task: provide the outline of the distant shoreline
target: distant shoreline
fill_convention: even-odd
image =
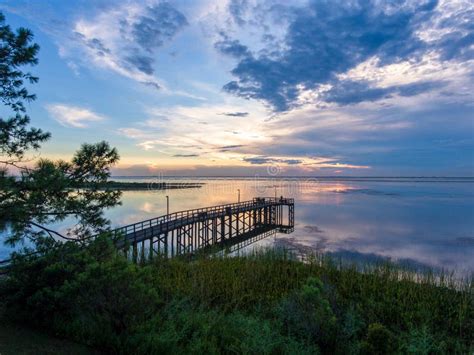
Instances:
[[[171,180],[175,179],[191,181],[196,180],[224,180],[226,179],[241,180],[305,180],[317,182],[335,182],[339,181],[350,182],[404,182],[402,183],[413,182],[442,183],[474,183],[474,177],[371,177],[329,176],[113,176],[112,179],[135,179],[139,180],[148,179],[158,179],[162,181],[166,179]]]
[[[205,183],[174,183],[162,182],[158,183],[150,182],[124,182],[110,181],[100,187],[105,190],[109,189],[122,190],[132,191],[134,190],[138,191],[147,190],[160,190],[183,189],[190,189],[201,188]]]

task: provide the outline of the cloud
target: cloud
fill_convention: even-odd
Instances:
[[[148,7],[143,15],[138,18],[136,22],[131,25],[132,29],[131,33],[132,33],[135,40],[142,48],[144,50],[152,54],[154,53],[154,49],[161,47],[164,43],[164,42],[173,38],[179,30],[188,24],[187,20],[183,14],[175,9],[169,3],[163,2]]]
[[[247,112],[222,112],[221,115],[233,117],[246,117],[250,114]]]
[[[160,90],[161,88],[159,84],[155,82],[151,81],[142,81],[144,82],[140,82],[145,85],[153,88],[157,90]]]
[[[328,141],[335,146],[340,142],[349,141],[349,134],[353,135],[354,139],[372,134],[381,128],[390,129],[398,133],[410,124],[403,121],[370,123],[373,115],[360,114],[369,118],[365,122],[343,113],[335,112],[326,118],[320,113],[312,111],[295,111],[280,119],[267,122],[266,110],[258,111],[250,107],[253,120],[239,120],[238,135],[232,127],[236,124],[229,121],[228,117],[223,116],[221,112],[240,112],[237,107],[216,105],[212,106],[205,105],[200,107],[190,107],[178,106],[169,108],[151,107],[144,111],[149,117],[134,126],[120,129],[120,133],[136,141],[136,145],[146,151],[153,151],[157,159],[164,160],[171,156],[196,155],[196,164],[216,164],[229,166],[243,164],[257,168],[275,164],[285,169],[285,173],[293,173],[299,169],[307,173],[320,169],[352,169],[365,168],[369,165],[361,161],[354,162],[351,157],[345,156],[332,148],[328,150]],[[213,123],[208,125],[202,125],[203,119]],[[168,116],[172,120],[172,124],[165,120]],[[297,121],[298,125],[293,124]]]
[[[231,0],[228,5],[228,9],[233,19],[236,23],[240,25],[244,25],[246,21],[243,19],[243,15],[249,7],[249,1],[247,0]]]
[[[431,47],[435,47],[440,53],[443,60],[450,60],[454,59],[463,60],[470,60],[474,58],[474,34],[473,36],[474,25],[472,21],[474,14],[474,4],[468,0],[448,1],[440,1],[432,22],[425,24],[419,34]]]
[[[250,52],[247,46],[242,45],[238,40],[232,40],[228,38],[228,37],[224,35],[226,37],[222,40],[218,41],[213,46],[222,53],[236,58],[246,57],[250,56]]]
[[[105,117],[85,108],[63,104],[51,104],[46,106],[46,108],[52,117],[62,125],[65,126],[80,128],[84,128],[88,126],[87,123],[105,120]]]
[[[121,75],[128,77],[153,88],[158,89],[162,86],[154,76],[155,72],[155,62],[156,54],[164,44],[172,40],[188,23],[186,17],[171,5],[165,2],[153,3],[147,6],[142,4],[125,2],[121,4],[109,7],[101,11],[92,18],[82,18],[76,21],[73,27],[73,41],[67,40],[62,40],[60,52],[63,56],[76,57],[86,55],[89,63],[114,71]]]
[[[252,157],[244,158],[243,161],[248,162],[248,163],[258,165],[276,163],[281,163],[291,165],[295,165],[300,164],[304,161],[297,159],[282,159],[263,156],[260,156],[256,157]]]
[[[334,102],[341,105],[346,105],[369,101],[376,101],[385,98],[392,97],[397,94],[406,97],[418,95],[424,92],[443,87],[445,83],[441,81],[421,82],[402,85],[396,85],[388,87],[372,87],[369,82],[363,81],[340,80],[330,89],[322,93],[320,96],[325,102]]]
[[[308,171],[308,172],[321,169],[370,169],[370,166],[344,163],[339,162],[337,159],[325,157],[297,156],[273,156],[254,155],[245,157],[241,160],[252,165],[264,165],[269,167],[279,173],[281,169],[291,167],[297,167],[304,171]]]
[[[220,152],[227,152],[235,150],[241,148],[246,147],[246,145],[240,144],[236,144],[234,145],[227,145],[219,147],[216,149]]]
[[[262,17],[262,10],[274,14],[274,26],[285,26],[285,33],[278,49],[272,41],[268,46],[251,48],[237,39],[231,37],[229,32],[222,31],[223,40],[216,42],[215,46],[221,52],[240,59],[231,72],[236,79],[224,85],[224,90],[240,97],[262,101],[276,111],[287,111],[301,104],[301,95],[309,91],[312,95],[311,103],[328,102],[347,104],[384,99],[393,95],[414,96],[437,88],[446,82],[429,83],[426,78],[421,78],[422,84],[405,87],[391,87],[382,85],[373,79],[369,82],[357,82],[341,81],[341,76],[372,58],[376,59],[378,68],[405,62],[411,66],[419,64],[429,54],[435,53],[436,61],[441,62],[445,61],[464,62],[474,58],[474,27],[469,19],[474,15],[474,4],[466,2],[447,7],[445,1],[440,4],[435,0],[419,1],[400,1],[393,3],[375,1],[363,1],[339,2],[310,0],[305,6],[261,6],[252,8],[255,21]],[[249,6],[248,2],[233,1],[229,7],[230,16],[240,27],[248,26],[249,21],[244,21],[242,15]],[[427,70],[433,63],[424,63]],[[284,16],[284,21],[278,20],[278,15]],[[437,33],[429,32],[436,27]],[[450,16],[441,13],[446,11]]]
[[[229,172],[232,165],[238,165],[243,171],[266,171],[266,166],[276,164],[292,172],[323,168],[349,175],[351,166],[371,166],[364,174],[383,175],[449,174],[472,175],[472,154],[465,154],[473,151],[472,126],[474,94],[473,26],[474,4],[471,0],[330,1],[326,0],[237,0],[193,2],[179,1],[166,4],[160,0],[79,2],[59,6],[23,1],[10,2],[27,26],[38,29],[60,46],[60,54],[73,71],[86,78],[86,68],[101,68],[144,85],[136,94],[129,92],[130,105],[145,109],[132,118],[125,112],[115,110],[121,141],[133,159],[145,164],[153,160],[160,168],[165,164],[191,168],[200,164],[218,166]],[[64,119],[62,124],[82,126],[95,124],[81,118],[70,123]],[[111,80],[109,90],[120,90],[124,82]],[[195,102],[200,97],[187,94],[186,89],[206,97],[207,102]],[[145,93],[156,90],[162,93],[151,98]],[[185,95],[193,100],[163,95]],[[179,52],[178,58],[170,58],[169,52]],[[231,95],[220,90],[225,83]],[[206,25],[208,30],[204,35],[198,31]],[[168,89],[164,77],[172,85],[173,91]],[[206,16],[214,11],[220,11],[218,16]],[[187,159],[181,155],[197,155]],[[61,116],[76,117],[68,113]]]
[[[273,134],[273,143],[265,145],[261,154],[270,157],[288,156],[296,159],[310,155],[330,158],[337,162],[353,165],[371,166],[371,170],[364,174],[393,176],[408,175],[412,176],[421,175],[463,175],[470,176],[472,169],[472,154],[465,155],[469,151],[473,151],[472,126],[473,104],[443,101],[437,97],[434,101],[430,94],[417,97],[396,96],[386,100],[387,104],[379,106],[372,105],[344,106],[321,109],[309,106],[291,111],[268,123],[268,128]]]
[[[197,157],[200,155],[198,154],[174,154],[173,157]]]
[[[244,147],[244,145],[225,145],[227,146],[222,146],[218,148],[220,149],[232,149]]]

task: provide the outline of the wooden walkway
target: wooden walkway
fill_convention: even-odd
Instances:
[[[234,251],[277,232],[290,233],[294,230],[294,199],[281,198],[257,198],[247,201],[177,212],[132,224],[112,230],[110,234],[115,241],[118,249],[123,251],[130,260],[136,263],[153,259],[157,255],[171,257],[188,254],[194,254],[200,251],[204,252],[216,248],[230,248]],[[0,271],[9,264],[10,260],[0,261]]]
[[[272,230],[288,233],[293,231],[294,225],[294,199],[281,198],[255,198],[250,201],[209,207],[177,212],[126,226],[113,230],[112,235],[117,241],[118,248],[123,250],[129,258],[135,262],[139,262],[151,259],[157,254],[171,257],[179,255],[195,253],[213,246],[223,246],[246,240],[268,232]]]

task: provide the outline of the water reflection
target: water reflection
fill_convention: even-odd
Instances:
[[[220,179],[201,179],[205,184],[202,188],[164,191],[124,191],[121,205],[105,212],[115,227],[166,214],[166,195],[170,195],[170,212],[209,206],[237,202],[239,188],[242,202],[258,196],[282,196],[295,198],[295,231],[291,236],[281,235],[261,240],[249,247],[289,244],[356,258],[376,256],[408,261],[434,267],[461,270],[474,270],[474,180],[470,179],[443,180],[391,179],[355,179],[351,180],[311,179]],[[72,222],[67,220],[55,227],[61,230],[67,228]],[[198,179],[177,179],[166,179],[171,182],[194,182]],[[127,181],[156,181],[149,179],[123,179]],[[0,252],[0,258],[8,253],[4,247]]]

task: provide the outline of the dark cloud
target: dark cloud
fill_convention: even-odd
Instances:
[[[130,24],[126,21],[121,21],[122,31],[125,35],[127,33],[126,29],[130,29],[133,37],[133,45],[125,50],[126,55],[122,58],[126,66],[130,66],[135,69],[148,75],[153,75],[154,71],[153,65],[155,60],[152,54],[168,40],[172,39],[177,33],[181,29],[188,24],[184,15],[167,3],[159,3],[159,4],[147,7],[144,15],[140,16],[135,24]],[[158,83],[152,83],[155,88],[159,88]],[[137,44],[139,48],[136,48]]]
[[[223,115],[233,117],[245,117],[249,115],[249,113],[247,112],[225,112],[220,114]]]
[[[96,50],[96,53],[102,56],[111,52],[110,51],[107,47],[106,49],[105,45],[99,39],[95,38],[88,40],[88,46]]]
[[[285,111],[295,106],[300,87],[312,89],[324,84],[330,84],[335,87],[325,96],[328,100],[345,104],[367,100],[372,101],[397,93],[403,96],[415,95],[434,88],[427,83],[408,87],[373,88],[365,83],[353,82],[339,82],[337,75],[346,72],[361,63],[374,56],[378,56],[380,65],[384,65],[410,59],[414,61],[419,60],[423,54],[434,49],[442,53],[444,59],[472,57],[474,51],[471,46],[474,42],[473,21],[466,20],[470,14],[456,14],[457,18],[440,25],[443,29],[460,27],[461,31],[429,43],[421,41],[417,33],[431,18],[438,3],[437,0],[429,0],[411,3],[402,0],[388,5],[374,0],[370,1],[363,0],[347,2],[323,1],[311,0],[307,6],[301,8],[273,7],[271,11],[286,11],[285,17],[290,21],[285,39],[285,45],[278,55],[270,55],[272,48],[267,48],[258,54],[249,53],[248,48],[239,42],[226,37],[215,45],[220,51],[241,59],[231,72],[237,79],[226,84],[223,90],[248,99],[257,99],[266,102],[276,111]],[[238,6],[240,2],[232,2],[233,9],[231,13],[234,18],[239,15]]]
[[[151,81],[142,81],[144,82],[140,82],[145,85],[156,89],[157,90],[159,90],[161,88],[159,84],[155,82]],[[169,120],[167,119],[165,118],[165,120]]]
[[[146,8],[143,15],[138,18],[136,22],[130,23],[126,19],[119,20],[118,28],[112,29],[120,32],[121,36],[121,42],[118,50],[114,52],[104,44],[104,42],[97,38],[87,39],[82,33],[74,33],[75,37],[100,56],[110,55],[114,57],[116,63],[127,70],[136,70],[150,76],[154,74],[155,53],[166,41],[170,40],[188,23],[184,15],[167,3],[161,3]],[[147,81],[142,83],[159,89],[159,83]]]
[[[458,59],[465,60],[469,60],[474,59],[474,21],[472,20],[474,17],[474,9],[471,5],[471,8],[465,8],[461,11],[457,11],[453,13],[447,18],[443,19],[439,25],[438,32],[442,32],[446,29],[455,29],[455,31],[449,31],[438,39],[435,43],[437,47],[440,51],[444,60]]]
[[[198,154],[177,154],[173,155],[173,157],[197,157],[200,155]]]
[[[331,89],[322,95],[323,99],[327,102],[333,102],[341,105],[345,105],[368,101],[375,101],[384,98],[388,98],[395,94],[402,96],[414,96],[440,87],[444,85],[444,82],[440,81],[422,82],[383,88],[371,88],[369,83],[362,81],[352,81],[346,80],[337,82]]]
[[[154,71],[153,66],[154,60],[152,57],[136,54],[138,55],[131,55],[124,58],[125,61],[133,67],[144,73],[148,75],[152,75]]]
[[[266,145],[261,154],[267,156],[283,156],[298,157],[302,156],[333,157],[342,163],[371,166],[371,170],[364,170],[363,174],[378,176],[472,176],[472,163],[474,156],[474,140],[472,136],[472,126],[473,108],[471,104],[457,102],[447,103],[442,100],[430,100],[426,105],[401,108],[396,105],[379,107],[375,112],[370,108],[360,107],[341,107],[334,115],[315,109],[298,119],[299,128],[291,133],[275,137],[273,141],[279,143]],[[290,125],[294,118],[289,117],[277,124],[280,128]],[[347,120],[343,119],[335,125],[332,117],[340,118],[339,113],[352,116]]]
[[[146,12],[143,16],[139,17],[138,21],[134,23],[132,33],[136,42],[146,51],[153,53],[155,49],[162,46],[164,41],[172,39],[178,31],[188,24],[186,17],[180,12],[174,8],[168,3],[164,2],[148,7]]]
[[[263,156],[258,156],[260,157],[253,157],[245,158],[242,160],[253,165],[259,165],[277,163],[281,163],[291,165],[297,165],[302,163],[302,161],[298,159],[282,159]]]
[[[214,44],[214,47],[222,53],[233,57],[238,58],[250,56],[250,52],[247,46],[243,45],[237,40],[232,40],[228,38],[224,38],[224,39],[219,41]]]
[[[235,149],[245,147],[245,145],[225,145],[227,146],[222,146],[218,148],[217,148],[219,152],[226,152],[231,151]]]
[[[220,149],[232,149],[237,148],[244,147],[244,145],[228,145],[220,147]]]
[[[88,47],[93,50],[99,56],[103,56],[111,53],[110,49],[105,46],[105,45],[100,39],[96,38],[88,39],[82,34],[78,32],[74,32],[73,35],[75,39],[82,42]]]
[[[368,84],[364,82],[346,81],[342,81],[333,87],[323,95],[324,100],[328,102],[335,102],[342,105],[352,104],[364,101],[373,101],[390,96],[394,91],[390,88],[370,88]]]
[[[235,22],[240,25],[244,25],[246,22],[243,18],[244,13],[245,13],[249,6],[248,1],[249,0],[231,0],[228,5],[228,9],[230,14]]]
[[[444,86],[445,82],[441,81],[428,81],[424,82],[421,82],[403,85],[396,87],[397,91],[400,96],[414,96]]]
[[[244,158],[243,161],[253,164],[258,165],[267,164],[272,162],[272,160],[268,158],[264,157],[257,157],[253,158]]]

